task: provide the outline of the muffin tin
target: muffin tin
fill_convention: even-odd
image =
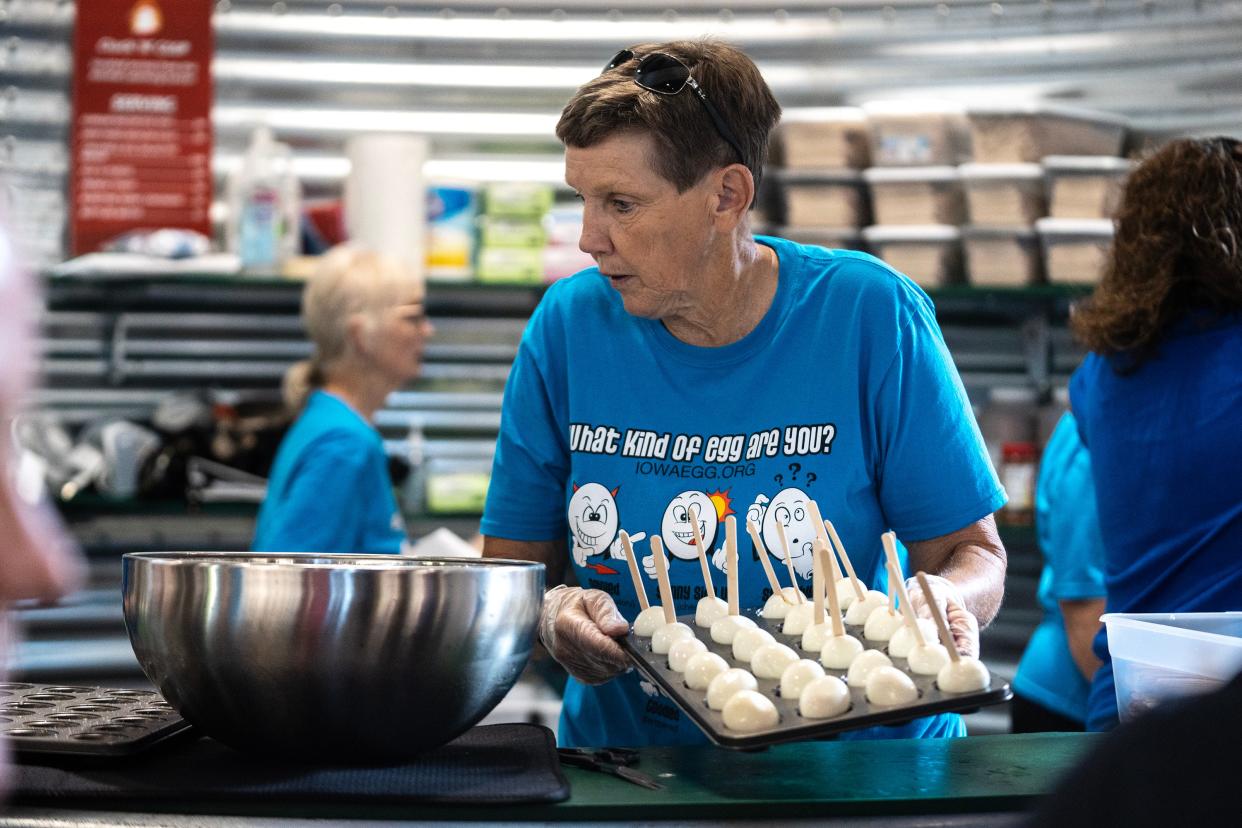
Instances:
[[[844,731],[879,725],[894,725],[937,713],[973,711],[983,706],[1005,702],[1013,696],[1008,684],[993,675],[988,689],[968,694],[943,694],[935,685],[935,677],[914,674],[909,671],[905,659],[892,658],[893,666],[910,675],[919,691],[919,699],[913,704],[888,707],[874,706],[867,701],[862,688],[850,688],[852,706],[844,714],[828,719],[806,719],[799,714],[797,699],[783,699],[779,693],[780,681],[757,678],[758,691],[773,701],[780,716],[779,724],[768,730],[742,734],[725,728],[721,711],[710,710],[706,702],[706,691],[688,689],[681,674],[669,669],[666,655],[656,655],[651,648],[651,639],[637,637],[632,632],[620,642],[633,659],[639,671],[652,681],[699,726],[712,742],[723,747],[742,749],[762,748],[774,744],[827,737]],[[742,612],[773,635],[777,641],[789,645],[803,657],[818,661],[818,654],[800,650],[800,636],[786,636],[781,631],[782,621],[763,619],[756,609]],[[733,658],[731,646],[714,643],[706,629],[695,626],[693,614],[677,618],[692,628],[708,650],[721,656],[731,666],[750,670],[750,666]],[[863,642],[865,648],[886,650],[886,643],[864,639],[861,626],[846,625],[846,631]],[[826,669],[827,674],[845,680],[846,671]]]
[[[191,726],[155,691],[9,682],[0,684],[0,730],[15,750],[22,753],[44,753],[107,756],[120,756],[139,752],[188,730]]]

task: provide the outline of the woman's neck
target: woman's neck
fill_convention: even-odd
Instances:
[[[738,341],[755,329],[770,307],[775,296],[779,274],[779,260],[775,251],[746,237],[740,243],[704,262],[703,273],[712,275],[705,281],[705,290],[686,308],[687,312],[663,319],[666,329],[681,341],[700,347],[721,347]]]
[[[368,422],[373,422],[375,412],[382,408],[388,396],[395,388],[388,382],[365,371],[351,371],[345,366],[335,366],[322,386],[323,390],[339,398]]]

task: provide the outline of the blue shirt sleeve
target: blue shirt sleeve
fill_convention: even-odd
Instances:
[[[366,508],[376,492],[375,474],[367,451],[361,451],[356,439],[330,437],[316,441],[304,455],[289,480],[278,510],[271,514],[262,537],[256,539],[256,551],[293,552],[354,553],[368,551],[361,548],[364,520],[368,519]]]
[[[500,428],[481,528],[483,535],[523,541],[541,541],[563,539],[567,531],[564,509],[564,491],[570,468],[569,448],[565,438],[569,426],[564,421],[563,392],[549,382],[546,371],[561,351],[548,345],[550,299],[554,294],[549,292],[528,325],[505,387]]]
[[[965,391],[934,316],[930,301],[920,291],[902,304],[908,313],[897,319],[897,348],[880,381],[876,398],[876,473],[881,504],[886,520],[904,541],[918,541],[949,534],[997,511],[1007,500],[994,472]]]
[[[1037,517],[1041,550],[1051,572],[1050,595],[1058,601],[1101,597],[1105,595],[1103,566],[1104,555],[1089,454],[1080,439],[1078,426],[1071,414],[1067,413],[1054,431],[1045,450],[1037,488]]]

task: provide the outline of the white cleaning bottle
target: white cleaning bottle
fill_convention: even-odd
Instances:
[[[292,153],[289,146],[275,141],[270,128],[261,125],[254,130],[242,164],[229,181],[230,216],[228,245],[240,258],[242,269],[249,272],[278,273],[287,260],[298,252],[300,245],[300,187],[292,166]]]

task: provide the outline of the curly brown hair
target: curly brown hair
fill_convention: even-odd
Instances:
[[[1172,326],[1194,311],[1208,311],[1214,318],[1242,310],[1242,145],[1235,139],[1218,137],[1207,139],[1179,139],[1166,144],[1135,169],[1128,179],[1116,218],[1116,233],[1101,282],[1092,295],[1075,306],[1070,325],[1079,340],[1091,350],[1110,357],[1118,373],[1129,373],[1157,354],[1158,346]]]

